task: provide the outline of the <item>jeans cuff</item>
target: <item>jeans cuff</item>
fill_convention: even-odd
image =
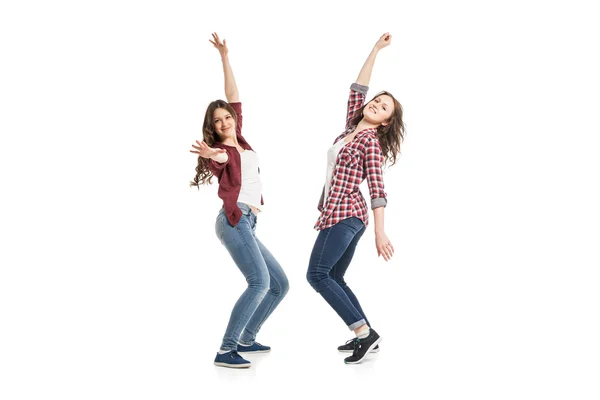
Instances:
[[[358,321],[350,325],[349,324],[349,329],[352,330],[356,329],[361,326],[365,324],[367,324],[366,323],[365,319],[362,319]]]

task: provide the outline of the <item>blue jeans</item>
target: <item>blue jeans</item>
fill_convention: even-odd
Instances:
[[[311,285],[329,304],[337,313],[352,331],[364,324],[370,325],[356,297],[344,280],[344,276],[351,261],[358,243],[365,230],[365,225],[361,220],[355,217],[351,217],[343,220],[329,228],[320,231],[311,254],[307,274],[307,280]]]
[[[236,350],[238,343],[245,345],[250,345],[254,343],[256,336],[262,325],[281,301],[288,291],[289,285],[286,275],[277,261],[262,243],[258,239],[255,234],[257,218],[248,205],[241,203],[237,203],[243,214],[239,222],[235,227],[230,224],[226,217],[223,208],[218,214],[215,226],[217,236],[228,251],[249,285],[235,304],[220,349],[225,351]]]

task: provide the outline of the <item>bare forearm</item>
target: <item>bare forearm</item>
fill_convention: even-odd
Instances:
[[[355,82],[361,85],[368,86],[370,81],[372,71],[377,54],[379,50],[377,48],[373,48],[371,52],[365,62]]]
[[[228,157],[227,153],[221,153],[214,155],[210,158],[213,160],[219,163],[223,163],[227,162],[228,158]]]
[[[375,234],[383,233],[385,232],[384,225],[384,211],[385,207],[378,207],[374,209],[373,209],[375,224]]]
[[[225,89],[225,94],[228,102],[230,103],[239,102],[239,95],[237,86],[233,72],[227,55],[222,57],[224,77]]]

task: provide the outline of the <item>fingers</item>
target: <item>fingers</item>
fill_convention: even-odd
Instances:
[[[201,152],[206,152],[204,151],[210,150],[210,148],[205,142],[196,140],[197,145],[193,144],[192,143],[192,148],[196,150],[190,150],[190,152],[198,154],[201,154]],[[219,150],[225,150],[223,149],[216,149]]]
[[[212,35],[214,41],[215,42],[211,41],[216,48],[223,46],[225,42],[225,40],[222,44],[221,41],[217,33],[215,31]]]
[[[389,261],[393,255],[394,251],[393,247],[390,242],[388,242],[384,244],[377,247],[378,252],[378,256],[383,255],[385,261]]]
[[[380,38],[378,42],[378,45],[382,47],[384,47],[390,44],[392,36],[391,35],[389,32],[385,32]]]

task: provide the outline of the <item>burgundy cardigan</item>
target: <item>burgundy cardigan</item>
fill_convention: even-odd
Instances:
[[[223,201],[223,205],[228,220],[234,227],[238,223],[242,215],[241,209],[237,206],[237,202],[242,183],[241,170],[241,157],[236,147],[230,146],[218,142],[213,145],[214,148],[221,148],[226,150],[229,159],[224,163],[219,163],[211,159],[208,164],[208,168],[218,180],[219,186],[218,195]],[[242,106],[241,102],[229,103],[237,115],[237,119],[236,134],[239,145],[246,150],[253,150],[241,133],[242,127]],[[264,202],[261,194],[261,206]]]

